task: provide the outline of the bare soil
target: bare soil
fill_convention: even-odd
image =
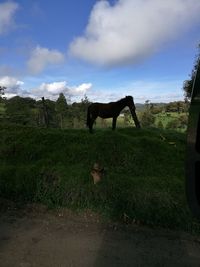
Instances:
[[[44,206],[35,205],[27,206],[22,209],[17,208],[10,204],[1,210],[0,223],[0,267],[74,267],[79,266],[83,267],[98,266],[96,267],[118,266],[122,267],[127,266],[177,266],[186,267],[200,266],[200,236],[191,235],[187,233],[170,231],[165,229],[153,229],[136,225],[124,225],[103,221],[98,215],[88,211],[80,214],[64,209],[60,209],[52,211],[47,210]]]

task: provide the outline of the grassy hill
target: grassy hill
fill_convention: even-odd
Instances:
[[[0,195],[16,201],[29,202],[41,202],[51,207],[64,206],[74,209],[91,209],[113,219],[129,222],[180,229],[188,231],[199,232],[200,226],[191,216],[187,206],[184,189],[184,165],[186,136],[182,133],[155,129],[144,129],[128,128],[118,129],[114,132],[109,129],[97,129],[91,136],[86,129],[74,130],[44,129],[18,127],[0,126],[1,137],[0,142]],[[94,162],[99,162],[105,169],[105,174],[101,182],[94,185],[90,173]]]

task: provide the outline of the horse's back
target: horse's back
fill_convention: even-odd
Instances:
[[[115,107],[115,103],[100,103],[96,102],[90,105],[90,113],[91,113],[96,117],[98,116],[102,118],[111,118],[115,116],[116,114]]]

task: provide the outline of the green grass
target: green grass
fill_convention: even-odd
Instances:
[[[91,209],[113,219],[123,221],[125,217],[128,222],[136,221],[148,225],[165,227],[193,232],[200,232],[200,225],[192,217],[188,209],[184,189],[184,181],[185,177],[184,168],[186,134],[171,131],[152,129],[121,128],[114,132],[109,129],[96,129],[94,134],[89,134],[86,129],[74,130],[44,129],[13,127],[0,127],[1,140],[0,145],[0,196],[17,201],[30,202],[40,202],[52,207],[63,206],[73,209]],[[94,162],[99,162],[105,167],[105,175],[100,183],[94,185],[90,173]],[[175,146],[169,143],[175,141]]]
[[[96,120],[95,125],[94,123],[94,128],[110,128],[111,130],[112,126],[112,118],[104,119],[102,121],[102,119],[98,117]],[[127,127],[127,126],[124,121],[124,117],[120,117],[120,115],[117,119],[117,125],[116,127],[124,128]],[[129,127],[134,126],[134,122],[132,118],[129,123]]]

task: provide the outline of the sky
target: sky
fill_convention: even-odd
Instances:
[[[154,102],[170,102],[184,99],[184,94],[182,89],[184,80],[189,79],[197,52],[197,47],[200,42],[200,0],[103,0],[99,1],[93,0],[61,0],[57,1],[49,0],[22,0],[4,1],[0,0],[0,86],[6,86],[6,97],[10,98],[16,95],[38,99],[43,97],[56,100],[61,92],[72,102],[81,100],[86,94],[91,102],[106,102],[115,101],[127,95],[133,95],[135,103],[143,103],[147,100]]]

